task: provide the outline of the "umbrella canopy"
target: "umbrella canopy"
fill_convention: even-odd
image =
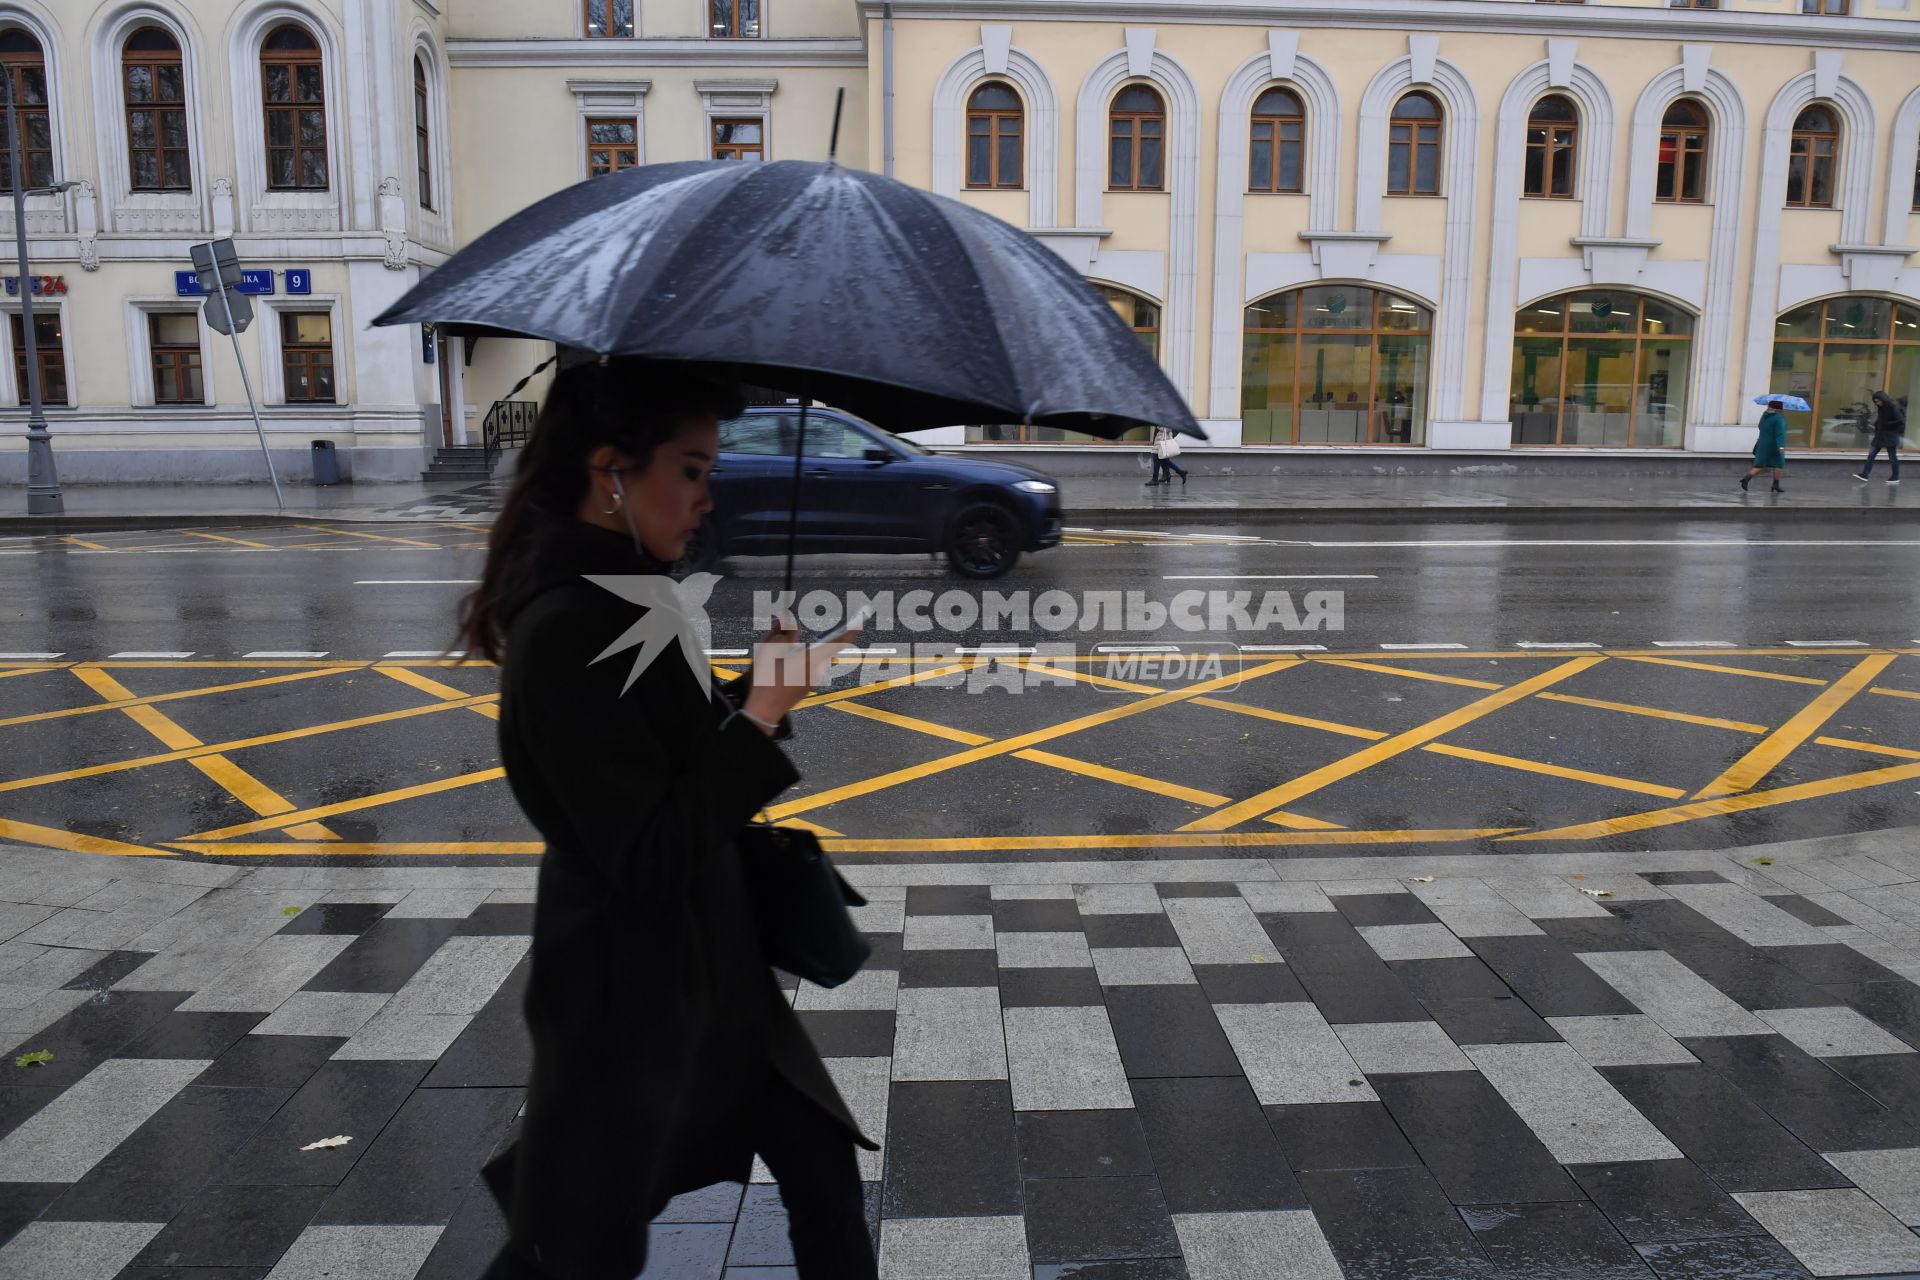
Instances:
[[[1802,397],[1783,393],[1781,394],[1765,394],[1754,397],[1753,403],[1764,407],[1775,401],[1780,401],[1784,409],[1790,411],[1807,412],[1811,411],[1811,405]]]
[[[375,320],[375,324],[431,323],[452,332],[541,338],[601,354],[661,360],[833,403],[896,431],[962,423],[1032,423],[1113,438],[1138,425],[1157,424],[1204,439],[1191,411],[1137,335],[1074,269],[1026,232],[968,206],[881,176],[828,163],[722,161],[649,165],[585,181],[530,206],[460,251]]]

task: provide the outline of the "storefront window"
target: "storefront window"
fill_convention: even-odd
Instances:
[[[1810,411],[1787,411],[1787,445],[1792,448],[1860,448],[1869,438],[1873,415],[1871,392],[1884,388],[1904,409],[1920,386],[1920,306],[1852,294],[1803,305],[1778,317],[1769,391],[1801,396],[1812,406]]]
[[[1669,303],[1630,292],[1583,291],[1531,303],[1516,314],[1510,409],[1514,446],[1607,447],[1679,447],[1682,443],[1693,317]]]
[[[1409,299],[1355,285],[1324,285],[1272,296],[1246,308],[1243,342],[1242,406],[1243,442],[1251,444],[1424,444],[1432,318],[1428,308]]]
[[[1086,434],[1053,427],[1013,424],[969,425],[966,438],[969,443],[1004,444],[1090,444],[1113,443]],[[1096,284],[1096,288],[1157,359],[1160,351],[1161,308],[1151,299],[1116,287]],[[1147,441],[1147,428],[1136,428],[1125,433],[1120,439],[1123,443],[1139,444]]]

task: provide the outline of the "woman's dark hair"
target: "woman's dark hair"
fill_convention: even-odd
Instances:
[[[534,584],[544,532],[573,521],[589,486],[588,456],[601,445],[611,445],[641,467],[692,418],[734,418],[744,410],[737,386],[676,373],[634,361],[611,360],[564,367],[549,390],[490,535],[485,566],[480,585],[463,600],[459,638],[469,656],[501,661],[507,627]]]

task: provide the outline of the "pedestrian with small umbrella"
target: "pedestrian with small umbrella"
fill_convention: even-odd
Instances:
[[[1772,492],[1783,492],[1780,481],[1783,476],[1786,463],[1785,457],[1786,421],[1783,413],[1784,401],[1779,398],[1772,398],[1758,425],[1758,434],[1753,453],[1753,464],[1748,473],[1739,482],[1743,491],[1748,489],[1751,479],[1765,470],[1773,473]]]
[[[1866,462],[1861,472],[1853,474],[1855,478],[1864,482],[1869,481],[1874,462],[1881,451],[1886,451],[1890,462],[1891,473],[1887,483],[1894,486],[1900,483],[1900,465],[1898,449],[1906,423],[1904,410],[1883,390],[1875,390],[1871,398],[1876,410],[1873,434]]]

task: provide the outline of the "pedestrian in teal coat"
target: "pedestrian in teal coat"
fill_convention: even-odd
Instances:
[[[1783,492],[1780,481],[1784,474],[1785,464],[1786,421],[1783,414],[1783,401],[1772,400],[1758,425],[1758,435],[1753,452],[1753,465],[1746,476],[1741,478],[1740,487],[1746,491],[1752,478],[1765,470],[1773,473],[1772,492]]]

